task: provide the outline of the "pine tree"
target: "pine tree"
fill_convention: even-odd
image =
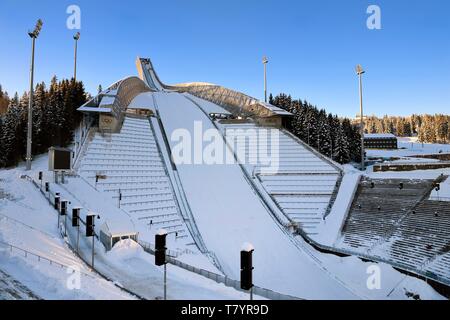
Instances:
[[[337,128],[334,143],[335,146],[333,152],[333,159],[338,162],[342,164],[344,164],[350,162],[351,158],[350,157],[350,149],[348,139],[344,132],[343,126],[340,123]]]
[[[2,151],[0,154],[0,166],[11,166],[16,165],[21,155],[20,140],[21,133],[24,128],[22,119],[24,115],[24,109],[20,107],[16,99],[11,99],[9,107],[8,105],[8,110],[3,119],[2,131],[2,135],[0,137],[0,143]]]

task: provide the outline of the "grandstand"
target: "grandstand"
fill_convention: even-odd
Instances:
[[[177,242],[187,243],[192,240],[182,219],[166,168],[162,159],[158,144],[153,133],[152,125],[148,118],[140,118],[127,116],[119,133],[105,134],[97,133],[94,138],[89,144],[87,151],[81,163],[79,174],[98,189],[110,195],[114,202],[118,203],[121,197],[120,207],[129,212],[134,219],[144,225],[152,235],[162,228],[168,231]]]
[[[447,202],[427,200],[436,183],[444,178],[440,177],[436,180],[366,179],[361,182],[342,231],[342,237],[336,246],[367,257],[371,257],[375,260],[385,261],[390,263],[398,268],[424,275],[429,278],[445,284],[450,283],[449,263],[450,239],[450,209]]]
[[[254,177],[285,215],[308,235],[313,237],[317,232],[317,228],[324,220],[332,205],[341,176],[341,172],[339,167],[311,150],[300,141],[285,131],[276,128],[260,126],[252,123],[244,124],[227,124],[221,125],[226,137],[231,141],[235,137],[237,147],[236,152],[240,157],[240,161],[248,174]],[[267,156],[260,154],[259,150],[267,150]],[[275,130],[275,137],[270,136]],[[238,140],[244,142],[239,144]]]

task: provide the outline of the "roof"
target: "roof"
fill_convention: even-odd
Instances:
[[[130,109],[142,109],[153,110],[154,112],[155,108],[152,93],[148,92],[146,92],[138,95],[131,101],[127,108]]]
[[[107,108],[103,107],[104,108],[96,107],[83,106],[77,109],[78,111],[87,112],[105,113],[109,113],[111,112],[111,108]]]
[[[366,134],[365,133],[364,138],[369,139],[376,139],[387,138],[391,139],[394,138],[398,138],[393,134],[388,133],[385,133],[381,134]]]
[[[268,103],[262,102],[260,102],[262,106],[274,113],[275,115],[290,116],[293,114],[285,110]]]
[[[113,105],[116,98],[115,96],[111,96],[107,95],[108,96],[103,96],[101,100],[99,105],[100,107],[103,106],[107,105],[110,106],[108,105]]]
[[[133,224],[127,219],[120,220],[116,219],[109,219],[105,221],[106,222],[102,225],[101,229],[103,232],[112,236],[116,236],[133,235],[138,233],[135,229]]]

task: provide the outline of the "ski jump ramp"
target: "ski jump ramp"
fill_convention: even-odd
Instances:
[[[255,246],[254,261],[254,283],[283,293],[309,299],[350,299],[357,298],[350,290],[332,278],[309,256],[300,250],[276,222],[246,178],[239,164],[198,164],[193,163],[176,165],[188,201],[195,218],[199,230],[209,250],[215,253],[226,275],[239,280],[240,272],[240,251],[244,243],[249,242]],[[182,94],[171,92],[144,93],[149,99],[153,99],[168,137],[170,147],[173,151],[179,143],[170,137],[180,129],[190,133],[192,137],[197,133],[195,127],[201,125],[203,132],[215,129],[210,119],[194,104]]]

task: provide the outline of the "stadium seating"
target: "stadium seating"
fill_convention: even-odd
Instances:
[[[450,207],[448,202],[427,200],[434,183],[433,180],[401,180],[397,179],[379,180],[365,179],[360,185],[348,216],[342,231],[342,238],[337,246],[378,259],[391,262],[395,266],[409,270],[416,270],[427,274],[431,279],[439,278],[450,283]]]
[[[309,235],[317,234],[317,226],[322,223],[334,200],[340,178],[340,171],[329,162],[304,146],[302,142],[283,131],[275,128],[259,126],[251,123],[247,124],[224,124],[224,131],[228,141],[235,148],[235,152],[248,173],[259,180],[266,192],[270,195],[281,211]],[[263,161],[267,153],[272,163]],[[279,163],[274,163],[275,159]]]
[[[180,214],[166,169],[160,154],[149,120],[131,117],[126,117],[120,133],[105,135],[98,133],[90,143],[85,156],[82,161],[79,173],[99,190],[109,194],[113,201],[119,202],[119,194],[121,193],[120,207],[129,213],[137,221],[145,225],[147,230],[155,233],[160,229],[164,229],[175,235],[176,239],[185,242],[192,241]],[[102,177],[96,182],[96,176]]]

